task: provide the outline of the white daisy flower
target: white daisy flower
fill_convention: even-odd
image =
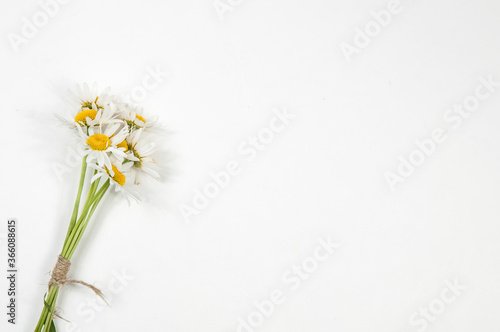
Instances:
[[[140,184],[143,174],[144,173],[156,179],[160,179],[160,174],[158,173],[155,160],[151,157],[152,153],[156,150],[155,143],[149,142],[142,137],[143,129],[138,129],[127,136],[127,155],[126,159],[127,159],[133,162],[127,162],[134,165],[130,170],[133,176],[135,184]]]
[[[98,179],[102,179],[105,181],[109,179],[110,181],[110,186],[114,188],[115,192],[120,192],[126,195],[127,199],[132,198],[137,202],[141,200],[141,197],[138,191],[134,189],[133,183],[128,179],[131,179],[130,169],[133,165],[131,163],[125,164],[120,163],[117,159],[113,159],[111,169],[108,169],[107,166],[102,167],[97,164],[93,163],[88,164],[89,166],[97,171],[91,180],[92,183]]]
[[[74,111],[71,111],[67,118],[62,117],[56,114],[56,118],[62,122],[66,126],[70,128],[76,128],[78,125],[91,126],[119,121],[116,117],[118,114],[116,105],[111,102],[112,98],[108,93],[109,88],[104,90],[102,93],[94,92],[95,88],[90,89],[86,83],[82,86],[84,87],[76,86],[79,93],[75,94],[69,91],[70,98],[70,102],[73,106]],[[94,98],[88,101],[81,98]]]
[[[159,128],[158,116],[145,116],[143,109],[129,103],[127,103],[117,99],[116,102],[120,111],[120,118],[128,124],[130,132],[137,129],[146,129],[150,130]]]
[[[112,164],[110,158],[110,154],[122,162],[126,156],[124,147],[117,146],[126,139],[128,132],[127,127],[117,123],[103,126],[91,127],[86,128],[87,133],[84,132],[81,126],[77,126],[81,137],[85,140],[86,149],[84,154],[88,156],[87,160],[90,164],[93,160],[100,166],[104,167],[105,166],[109,169],[112,176]]]
[[[109,104],[101,108],[97,111],[93,109],[88,110],[84,110],[76,114],[74,119],[73,126],[76,124],[83,126],[94,127],[92,126],[103,125],[120,122],[122,121],[114,117],[117,115],[117,109],[115,104]]]
[[[96,82],[90,86],[86,83],[81,84],[83,85],[76,85],[75,91],[69,90],[68,93],[71,102],[76,106],[75,109],[88,110],[98,110],[103,108],[107,105],[112,101],[113,97],[110,93],[111,89],[112,88],[108,87],[101,91]]]

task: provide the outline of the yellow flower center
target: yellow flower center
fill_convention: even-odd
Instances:
[[[93,150],[103,151],[107,149],[110,145],[111,143],[110,139],[106,135],[100,134],[94,134],[87,139],[87,143],[91,148]]]
[[[146,121],[144,117],[140,115],[136,115],[136,118],[144,123],[146,123]]]
[[[119,148],[125,148],[124,152],[125,151],[128,151],[128,145],[126,141],[127,140],[124,140],[116,146]]]
[[[138,159],[140,159],[136,161],[132,161],[134,162],[134,167],[141,168],[142,168],[142,157],[135,148],[134,146],[129,146],[129,148],[132,152],[134,156]]]
[[[124,174],[119,171],[115,165],[112,165],[112,169],[114,173],[114,175],[112,178],[113,180],[122,186],[124,186],[125,182],[126,182],[126,178]]]
[[[87,117],[93,120],[94,120],[97,114],[97,110],[93,110],[89,109],[91,110],[84,110],[78,113],[75,117],[75,122],[80,123],[78,122],[82,122],[86,125],[87,125],[86,120]]]
[[[97,102],[99,97],[97,96],[94,102],[88,101],[82,101],[82,108],[92,109],[94,104],[96,105],[97,109],[103,109],[103,107],[97,104]]]

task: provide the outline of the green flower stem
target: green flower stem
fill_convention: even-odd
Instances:
[[[72,231],[73,237],[67,239],[68,246],[66,252],[63,252],[62,256],[67,259],[70,260],[95,210],[99,204],[110,185],[110,181],[108,179],[95,194],[98,185],[97,181],[93,183],[94,187],[90,189],[89,196],[81,216]],[[52,310],[46,308],[45,327],[43,331],[49,331],[53,321],[53,309],[55,306],[59,288],[58,286],[53,286],[49,291],[48,305]]]
[[[54,287],[50,287],[54,290],[53,297],[50,303],[49,301],[48,303],[51,309],[47,308],[47,315],[44,326],[44,331],[49,331],[53,321],[54,310],[57,297],[58,296],[59,288],[58,286],[52,286]]]
[[[109,186],[109,180],[107,180],[105,184],[103,184],[97,193],[93,195],[88,201],[76,225],[71,233],[72,233],[68,239],[64,249],[61,255],[65,258],[69,260],[70,259],[69,252],[74,252],[78,239],[81,238],[83,226],[89,214],[89,210],[100,196],[103,195]]]
[[[78,220],[69,233],[65,240],[61,254],[65,258],[67,259],[66,254],[68,250],[68,247],[71,243],[80,225],[85,219],[92,204],[95,197],[94,196],[95,191],[98,185],[99,179],[92,184],[88,194],[87,199],[80,216]]]
[[[78,192],[75,202],[73,211],[61,254],[64,258],[70,260],[74,253],[89,223],[91,218],[107,191],[110,185],[109,178],[99,189],[99,179],[95,181],[91,184],[87,198],[80,215],[78,213],[80,206],[81,197],[85,182],[87,169],[86,157],[84,157],[82,163]],[[34,332],[49,332],[53,322],[54,310],[60,287],[55,285],[50,287],[44,298],[44,307]]]
[[[44,299],[44,308],[42,312],[42,314],[36,327],[35,332],[41,332],[46,322],[47,317],[52,310],[52,315],[55,306],[55,302],[57,298],[59,286],[51,286],[49,290],[48,297],[47,295]],[[48,331],[47,327],[44,331]],[[50,309],[47,307],[49,305]]]
[[[70,249],[70,250],[67,256],[68,256],[67,260],[71,259],[71,258],[79,243],[83,234],[84,233],[89,222],[95,210],[104,196],[108,189],[110,184],[110,183],[109,179],[102,187],[100,191],[96,195],[97,197],[91,209],[88,214],[85,222],[82,227],[74,244]]]
[[[80,201],[83,189],[86,176],[87,166],[87,156],[85,156],[82,161],[82,165],[81,169],[79,187],[77,197],[75,201],[73,212],[68,229],[68,231],[66,237],[69,235],[77,219],[79,208]]]
[[[87,199],[85,205],[87,205],[92,198],[96,191],[98,187],[100,180],[100,179],[95,180],[97,181],[92,182]],[[94,176],[97,172],[98,171],[94,171]]]
[[[73,229],[77,219],[81,197],[83,190],[86,176],[87,166],[87,156],[85,156],[82,161],[79,184],[77,195],[75,202],[73,211],[67,233],[66,238],[67,239]],[[46,323],[47,316],[48,316],[50,311],[47,305],[53,310],[58,291],[58,286],[52,286],[49,290],[48,295],[44,299],[44,305],[41,316],[35,329],[35,332],[43,331],[42,329]],[[49,326],[46,330],[48,331]]]
[[[35,332],[39,332],[43,326],[43,322],[45,322],[45,320],[47,313],[47,309],[44,302],[44,305],[41,316],[40,316],[39,320],[35,329]],[[44,301],[46,300],[44,295]],[[50,294],[50,291],[49,292]]]

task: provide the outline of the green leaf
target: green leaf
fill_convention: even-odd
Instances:
[[[52,319],[52,323],[50,327],[50,331],[48,332],[57,332],[56,329],[55,325],[53,320]]]

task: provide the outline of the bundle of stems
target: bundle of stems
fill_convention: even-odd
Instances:
[[[84,156],[82,162],[79,186],[75,202],[67,233],[60,256],[69,261],[70,261],[89,223],[94,212],[105,195],[110,185],[109,179],[100,185],[100,179],[95,180],[90,186],[85,203],[82,208],[80,203],[87,176],[87,156]],[[43,304],[43,309],[34,332],[55,332],[56,328],[54,324],[55,307],[61,285],[50,285],[48,290],[44,297]]]

